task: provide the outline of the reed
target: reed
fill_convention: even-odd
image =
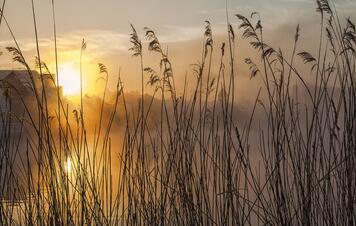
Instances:
[[[109,71],[104,64],[98,64],[99,74],[105,85],[97,113],[97,123],[89,122],[89,114],[81,86],[80,108],[69,111],[69,102],[57,91],[53,93],[47,84],[58,84],[42,61],[37,32],[35,5],[32,0],[33,21],[36,38],[38,74],[31,69],[20,48],[4,13],[5,0],[1,9],[0,25],[6,27],[12,35],[15,46],[7,48],[14,60],[24,66],[30,79],[28,84],[17,86],[2,79],[1,84],[5,101],[0,110],[0,225],[220,225],[356,225],[356,138],[356,117],[355,59],[356,27],[350,19],[340,20],[334,5],[326,0],[317,0],[317,11],[320,15],[319,45],[315,55],[305,51],[299,40],[301,32],[298,24],[291,47],[289,57],[264,41],[263,24],[259,14],[255,12],[248,17],[241,15],[227,16],[227,43],[221,43],[220,51],[216,51],[212,24],[207,20],[203,37],[202,57],[200,62],[194,65],[194,92],[187,92],[187,75],[182,91],[176,91],[174,71],[168,53],[152,28],[144,28],[147,45],[142,43],[139,34],[132,24],[130,53],[139,59],[141,86],[140,100],[135,112],[128,107],[128,98],[119,72],[113,103],[107,103]],[[238,35],[247,41],[260,58],[254,61],[251,56],[245,56],[245,62],[251,70],[251,80],[260,79],[263,83],[246,122],[237,118],[236,87],[240,75],[235,70],[235,47]],[[154,66],[144,66],[146,51],[160,55],[159,71],[153,70]],[[55,40],[54,53],[58,72],[55,14],[55,1],[52,1],[53,29]],[[120,136],[112,129],[119,124],[122,143],[112,142]],[[83,39],[81,50],[81,59],[85,55],[86,43]],[[145,86],[153,87],[153,93],[145,93]],[[310,70],[298,68],[299,63],[304,63]],[[214,54],[219,56],[219,61],[212,61]],[[255,146],[252,140],[259,140]]]

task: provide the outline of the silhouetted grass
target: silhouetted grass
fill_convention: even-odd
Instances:
[[[41,61],[36,28],[35,7],[32,0],[32,9],[36,39],[39,79],[26,61],[5,16],[1,16],[16,45],[7,48],[15,61],[23,65],[31,79],[26,90],[18,90],[13,84],[2,81],[3,94],[6,101],[1,110],[0,152],[0,225],[259,225],[356,225],[356,123],[355,54],[356,36],[355,25],[347,18],[345,27],[328,0],[317,0],[317,11],[322,17],[316,58],[304,50],[299,42],[300,30],[297,25],[290,57],[285,57],[282,52],[264,42],[263,24],[257,12],[248,17],[237,15],[232,22],[227,14],[227,44],[221,43],[219,63],[212,61],[214,50],[214,38],[211,23],[206,21],[201,61],[194,65],[195,80],[193,93],[188,93],[186,81],[182,91],[177,93],[171,61],[154,31],[148,28],[144,29],[148,50],[160,55],[160,72],[143,65],[145,48],[133,24],[130,39],[132,46],[129,50],[140,59],[138,65],[141,70],[141,97],[135,113],[128,109],[123,83],[119,74],[113,105],[106,104],[109,71],[104,64],[98,64],[105,86],[98,111],[98,124],[89,121],[81,84],[80,109],[70,112],[67,101],[57,91],[51,95],[47,84],[55,85],[55,80]],[[252,79],[261,79],[264,85],[259,92],[248,119],[245,123],[236,117],[235,86],[239,76],[235,71],[235,24],[239,24],[239,32],[259,54],[261,61],[255,62],[247,55],[244,63],[249,65]],[[310,66],[310,71],[300,70],[295,65],[298,60]],[[122,135],[112,132],[112,127],[119,122],[123,127]],[[154,88],[151,96],[144,94],[146,83]],[[123,107],[124,115],[118,119],[118,104]],[[263,112],[262,120],[255,119],[255,112]],[[122,146],[114,146],[116,139],[122,139]],[[83,39],[81,55],[85,54],[86,44]],[[258,140],[252,130],[258,124]],[[212,72],[214,63],[219,67],[217,73]],[[158,112],[155,123],[149,118]],[[55,54],[57,63],[57,44],[55,40]],[[260,141],[257,146],[252,143],[252,139]],[[16,96],[20,103],[12,103]],[[52,0],[54,21],[55,6]],[[54,36],[56,41],[56,30],[54,22]]]

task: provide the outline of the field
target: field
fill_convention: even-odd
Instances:
[[[153,29],[145,28],[143,34],[132,24],[128,49],[140,72],[139,93],[126,92],[122,74],[118,74],[114,92],[108,89],[110,69],[99,62],[98,68],[103,89],[100,96],[90,102],[84,93],[81,82],[78,104],[73,104],[58,87],[58,64],[52,73],[41,59],[35,9],[32,1],[32,12],[36,44],[36,68],[31,67],[25,58],[9,23],[1,10],[0,27],[11,32],[13,44],[5,49],[21,67],[23,72],[29,79],[19,85],[10,79],[1,79],[2,97],[0,131],[0,225],[356,225],[356,30],[352,20],[339,17],[333,3],[327,0],[317,0],[315,13],[320,16],[320,27],[314,30],[317,43],[315,54],[306,52],[300,39],[301,31],[299,25],[295,28],[294,40],[286,54],[278,46],[274,47],[265,41],[264,24],[258,12],[248,12],[244,15],[227,15],[225,42],[215,42],[213,23],[206,21],[202,38],[201,59],[191,67],[194,76],[178,82],[171,61],[174,53],[169,53]],[[244,111],[239,108],[236,98],[240,76],[237,60],[241,55],[250,71],[251,82],[258,79],[262,85],[251,106]],[[80,51],[80,81],[85,77],[82,60],[86,53],[87,43],[83,38]],[[145,64],[150,56],[158,59],[159,70]],[[243,52],[236,48],[242,41],[249,44],[249,52]],[[57,45],[55,40],[53,53],[57,57]],[[55,20],[55,4],[52,0],[53,16]],[[54,22],[53,33],[56,41],[56,27]]]

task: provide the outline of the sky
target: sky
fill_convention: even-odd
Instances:
[[[149,1],[135,0],[129,1],[107,0],[102,1],[98,0],[56,0],[55,4],[58,34],[64,34],[77,31],[86,30],[103,30],[126,35],[129,31],[129,24],[131,23],[139,27],[148,26],[152,28],[161,30],[162,34],[169,36],[171,40],[180,39],[180,34],[186,37],[198,35],[194,32],[186,32],[185,29],[195,29],[200,30],[204,21],[208,19],[216,26],[220,26],[226,23],[225,4],[225,0],[183,0],[179,1],[167,0],[153,0]],[[285,22],[287,17],[292,21],[291,15],[296,14],[304,18],[309,15],[314,11],[314,1],[310,0],[230,0],[227,2],[230,17],[236,13],[244,13],[248,14],[253,11],[257,11],[274,23],[275,27]],[[5,14],[15,33],[18,38],[29,38],[33,36],[33,30],[31,6],[31,0],[12,0],[6,2],[5,9]],[[35,4],[40,37],[51,37],[52,33],[52,25],[51,0],[34,0]],[[347,1],[342,1],[343,5],[354,4]]]
[[[212,23],[213,33],[216,37],[222,37],[226,32],[226,3],[230,22],[237,31],[239,22],[233,15],[237,13],[248,16],[253,11],[259,12],[263,22],[264,30],[271,35],[266,35],[266,39],[279,45],[289,45],[284,43],[291,40],[296,26],[300,24],[306,37],[313,37],[315,33],[315,27],[319,25],[319,15],[315,12],[316,4],[314,0],[184,0],[177,1],[169,0],[152,0],[148,1],[136,0],[125,1],[119,0],[54,0],[55,8],[59,55],[59,65],[78,65],[80,48],[83,37],[87,42],[87,50],[83,61],[86,63],[85,70],[92,74],[97,71],[96,63],[100,62],[106,64],[112,74],[117,75],[120,67],[126,79],[127,87],[132,90],[136,90],[137,59],[132,59],[128,50],[129,46],[130,23],[135,26],[144,42],[144,27],[150,27],[155,31],[161,42],[170,48],[170,54],[174,60],[174,65],[179,73],[183,74],[188,70],[190,65],[199,61],[201,53],[201,46],[205,24],[204,20],[208,20]],[[35,51],[34,32],[31,7],[31,0],[7,0],[5,6],[4,14],[28,61],[34,61]],[[54,54],[53,25],[51,0],[34,0],[41,54],[42,59],[54,70]],[[356,7],[356,1],[350,0],[334,0],[335,4],[340,15],[355,17],[353,12]],[[8,30],[3,24],[0,28],[0,46],[2,53],[4,47],[14,45]],[[5,68],[16,68],[20,65],[11,62],[11,58],[5,53],[0,58],[0,67]],[[92,91],[95,87],[96,75],[91,75],[86,84]],[[144,63],[152,64],[159,58],[150,57]]]
[[[182,0],[178,1],[172,0],[153,0],[149,1],[135,0],[128,1],[116,0],[56,0],[55,4],[58,32],[65,33],[82,30],[107,30],[119,33],[125,33],[129,32],[129,22],[139,27],[148,26],[157,29],[162,29],[163,33],[170,32],[175,32],[179,33],[179,28],[199,28],[203,22],[207,19],[217,25],[226,24],[225,8],[226,4],[224,0]],[[253,11],[260,12],[264,20],[271,22],[276,26],[286,23],[306,19],[313,16],[315,10],[316,4],[314,0],[228,0],[227,4],[230,17],[236,13],[243,13],[248,14]],[[5,9],[5,14],[9,22],[12,26],[18,38],[25,38],[33,36],[33,30],[31,10],[31,0],[12,0],[6,2]],[[39,32],[40,36],[52,36],[52,21],[51,0],[34,0],[39,28]],[[348,13],[352,15],[353,8],[356,4],[354,0],[336,0],[335,2],[339,11]]]

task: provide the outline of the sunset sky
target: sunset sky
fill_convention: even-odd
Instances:
[[[356,24],[356,0],[0,0],[0,225],[233,225],[356,225]]]
[[[89,30],[98,31],[109,31],[115,34],[122,34],[126,35],[129,31],[129,22],[139,27],[148,26],[159,29],[161,33],[166,36],[167,41],[174,41],[179,40],[175,35],[182,35],[187,39],[198,35],[203,21],[207,19],[211,20],[215,26],[220,26],[226,23],[225,8],[225,1],[209,0],[197,0],[193,1],[187,0],[176,1],[172,0],[163,0],[141,1],[137,0],[127,1],[107,0],[103,1],[95,0],[61,0],[55,2],[58,31],[61,34]],[[287,23],[313,19],[316,5],[315,1],[311,0],[229,0],[228,5],[230,17],[236,13],[243,13],[247,14],[253,11],[261,12],[262,18],[267,22],[273,23],[274,26],[280,26]],[[5,15],[18,38],[31,38],[33,35],[31,4],[31,0],[12,0],[6,2],[5,11]],[[39,29],[39,33],[41,37],[51,37],[52,33],[52,29],[51,0],[34,0],[35,4]],[[352,6],[356,5],[355,1],[349,0],[337,0],[336,3],[339,13],[344,13],[352,15]],[[190,32],[182,32],[188,28]],[[1,35],[4,37],[4,30]]]
[[[84,61],[86,62],[85,70],[91,79],[87,79],[85,83],[92,90],[97,77],[97,70],[96,63],[100,62],[106,64],[112,74],[117,75],[120,65],[122,69],[121,73],[126,74],[127,87],[133,90],[137,89],[134,77],[131,75],[136,73],[137,61],[131,58],[128,51],[130,28],[129,23],[133,24],[139,32],[143,41],[143,27],[149,27],[155,30],[161,42],[169,46],[171,55],[175,56],[174,65],[178,72],[182,74],[189,70],[189,65],[196,62],[200,59],[201,43],[206,19],[212,22],[213,34],[217,37],[223,37],[226,31],[225,1],[209,0],[183,0],[179,1],[165,0],[140,1],[136,0],[129,1],[107,0],[103,1],[95,0],[61,0],[55,2],[55,6],[58,38],[59,60],[60,65],[71,65],[72,69],[78,67],[80,45],[83,38],[87,41],[88,45]],[[238,34],[238,22],[234,14],[239,13],[247,16],[254,11],[261,12],[264,29],[267,33],[272,30],[274,35],[266,35],[270,42],[282,45],[287,41],[289,46],[297,23],[301,24],[302,34],[307,37],[315,33],[314,27],[319,25],[319,15],[315,12],[316,4],[313,0],[228,0],[228,9],[231,23]],[[4,14],[10,25],[28,61],[34,62],[35,50],[34,33],[30,0],[12,0],[6,2]],[[54,70],[53,33],[51,0],[35,0],[36,12],[42,59]],[[356,5],[356,1],[346,0],[337,0],[336,4],[339,13],[348,16],[353,16],[352,10]],[[5,26],[1,26],[0,35],[0,48],[14,45],[9,33]],[[14,68],[20,67],[17,63],[11,63],[11,58],[5,53],[0,59],[0,66]],[[190,58],[180,52],[190,50]],[[220,45],[222,41],[216,41],[215,45]]]

